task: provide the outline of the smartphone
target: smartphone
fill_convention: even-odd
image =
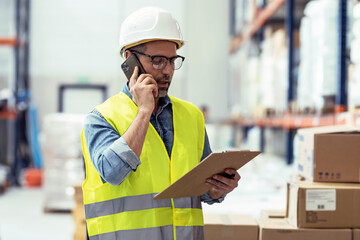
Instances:
[[[136,66],[138,66],[139,70],[138,76],[140,76],[140,74],[142,74],[146,73],[143,67],[135,54],[131,54],[124,62],[121,66],[122,69],[126,76],[129,81],[133,73]]]

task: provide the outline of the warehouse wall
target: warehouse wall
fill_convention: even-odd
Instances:
[[[125,82],[125,77],[121,71],[120,66],[123,60],[117,53],[118,36],[121,23],[128,14],[138,8],[149,5],[158,6],[171,11],[180,23],[187,44],[177,53],[186,57],[185,63],[181,69],[176,71],[170,91],[171,94],[193,102],[198,106],[206,103],[210,108],[210,117],[215,118],[222,118],[227,115],[226,100],[226,92],[228,41],[228,1],[214,0],[210,1],[185,1],[179,0],[170,2],[165,0],[149,1],[135,1],[127,0],[123,1],[111,0],[104,2],[93,0],[62,1],[50,0],[32,0],[30,48],[31,52],[30,67],[32,98],[39,108],[40,120],[45,114],[57,111],[59,85],[65,83],[99,83],[108,85],[109,95],[117,93],[122,87]]]
[[[228,117],[227,96],[227,92],[229,73],[229,18],[229,1],[217,0],[208,1],[204,0],[191,1],[187,1],[188,27],[188,37],[189,42],[188,51],[188,68],[187,97],[198,106],[205,104],[209,106],[209,117],[213,119],[223,119]]]
[[[120,13],[119,15],[120,2],[116,0],[109,0],[105,4],[99,1],[89,0],[70,1],[42,0],[32,0],[31,17],[31,37],[30,41],[31,57],[30,63],[31,87],[33,100],[38,104],[41,118],[45,113],[57,112],[58,96],[58,85],[65,83],[104,83],[109,85],[110,93],[115,94],[122,85],[124,81],[119,68],[120,60],[116,52],[118,33],[120,25]]]

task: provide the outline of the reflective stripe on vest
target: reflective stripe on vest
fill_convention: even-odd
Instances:
[[[156,228],[152,228],[131,230],[125,230],[108,233],[103,234],[90,237],[90,240],[110,240],[115,239],[138,240],[145,239],[150,240],[173,239],[173,225],[165,226]],[[176,232],[182,237],[178,237],[178,239],[195,240],[204,239],[204,232],[203,227],[199,226],[187,226],[185,227],[176,227]]]
[[[153,197],[157,194],[148,194],[146,195],[130,196],[111,200],[89,204],[85,205],[85,214],[87,219],[118,213],[130,211],[147,210],[145,209],[157,208],[172,207],[171,201],[169,199],[153,200]],[[190,198],[178,198],[174,200],[174,206],[177,208],[196,208],[201,209],[201,203],[198,197],[192,197]]]
[[[113,186],[107,183],[104,184],[91,161],[84,134],[82,132],[82,144],[86,167],[86,179],[83,185],[84,199],[88,232],[91,239],[142,239],[146,236],[154,236],[145,239],[203,239],[203,219],[200,198],[198,197],[157,200],[152,199],[155,194],[163,190],[182,176],[199,163],[203,152],[205,132],[204,120],[201,111],[190,103],[171,97],[173,109],[174,142],[170,161],[163,142],[153,126],[149,125],[140,158],[141,163],[135,172],[131,172],[127,178],[118,186]],[[138,110],[135,104],[124,93],[120,93],[96,108],[120,135],[124,134],[136,116]],[[187,237],[191,235],[196,237]]]

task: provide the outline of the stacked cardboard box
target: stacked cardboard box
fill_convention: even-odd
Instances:
[[[299,141],[298,152],[298,171],[300,176],[304,177],[305,181],[289,182],[288,189],[286,218],[288,223],[299,231],[319,230],[321,229],[330,233],[329,237],[333,237],[337,234],[347,234],[348,230],[352,231],[349,239],[356,239],[360,228],[360,128],[351,126],[331,126],[324,127],[301,129],[298,132]],[[344,236],[335,239],[348,239],[348,235]]]
[[[290,182],[288,185],[288,209],[287,213],[288,221],[294,226],[305,228],[360,228],[360,184],[328,183],[305,182]]]
[[[256,239],[255,235],[250,232],[255,229],[259,229],[258,240],[295,240],[299,239],[318,240],[360,240],[360,128],[349,126],[332,126],[326,127],[302,129],[298,131],[300,142],[298,147],[299,151],[297,156],[299,177],[303,181],[292,181],[288,183],[288,191],[286,211],[278,210],[262,210],[258,222],[258,226],[250,224],[250,220],[244,221],[244,217],[233,215],[204,216],[205,228],[205,239],[241,239],[242,235],[247,239]]]
[[[352,229],[322,229],[298,228],[291,225],[284,219],[274,219],[269,218],[267,219],[263,218],[258,220],[259,224],[259,240],[313,240],[352,240]]]
[[[83,200],[82,186],[80,184],[74,186],[75,192],[74,197],[75,203],[75,207],[72,211],[73,218],[75,223],[75,227],[74,240],[85,240],[87,239],[86,234],[86,225]]]
[[[263,219],[267,219],[271,218],[271,219],[275,218],[277,219],[281,219],[285,218],[286,214],[286,211],[284,210],[279,210],[268,209],[264,210],[261,210],[260,214],[260,218]]]
[[[254,218],[250,216],[246,215],[232,215],[210,214],[204,214],[204,232],[206,240],[217,240],[221,239],[234,240],[258,240],[258,225]]]
[[[360,153],[360,127],[344,126],[339,125],[337,126],[322,127],[303,129],[298,130],[299,147],[297,159],[298,159],[298,164],[299,174],[303,176],[306,180],[316,182],[329,182],[360,183],[360,163],[359,159]]]
[[[355,240],[360,239],[360,128],[352,126],[331,126],[324,127],[301,129],[298,132],[299,143],[296,157],[298,164],[299,181],[288,181],[286,213],[282,215],[280,211],[262,210],[259,221],[259,240],[275,239],[279,240],[314,239],[329,239]]]
[[[360,229],[353,229],[353,240],[360,240]]]

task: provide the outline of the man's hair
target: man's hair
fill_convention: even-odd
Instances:
[[[142,43],[142,44],[137,45],[133,47],[127,49],[125,49],[130,51],[133,50],[141,52],[145,52],[147,50],[146,43]]]

